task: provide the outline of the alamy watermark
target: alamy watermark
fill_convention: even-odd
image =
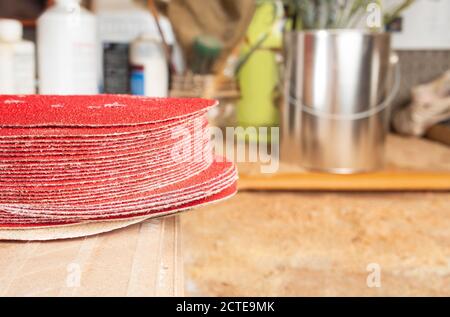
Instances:
[[[77,263],[69,263],[66,268],[67,272],[66,281],[66,287],[69,288],[76,288],[80,287],[81,283],[81,279],[82,273],[81,266]]]
[[[279,165],[279,127],[227,127],[223,129],[211,126],[207,126],[204,119],[197,119],[193,121],[193,126],[177,126],[171,129],[171,138],[175,141],[171,149],[171,160],[176,163],[192,161],[197,162],[214,161],[219,161],[224,159],[224,157],[237,163],[242,163],[246,162],[259,164],[261,174],[274,173],[278,171]]]
[[[367,272],[369,272],[369,273],[366,279],[366,283],[368,288],[381,288],[381,268],[380,264],[376,263],[369,263],[366,268]]]
[[[372,28],[382,28],[383,21],[382,14],[382,10],[379,4],[375,2],[369,3],[366,9],[367,16],[366,19],[366,23],[367,27]]]

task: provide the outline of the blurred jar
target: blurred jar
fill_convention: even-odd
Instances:
[[[99,64],[98,67],[99,79],[102,93],[121,94],[129,94],[131,90],[130,80],[131,76],[129,67],[131,43],[137,39],[141,34],[147,34],[162,41],[155,19],[149,10],[144,6],[142,1],[124,0],[92,0],[92,6],[93,10],[97,17],[99,34],[97,39]],[[182,53],[176,41],[174,33],[170,22],[167,17],[160,15],[159,21],[164,37],[172,52],[172,62],[178,72],[182,72],[184,68]]]
[[[19,21],[10,19],[0,19],[0,94],[35,94],[35,49],[34,44],[30,41],[26,41],[22,39],[23,33],[23,26]]]

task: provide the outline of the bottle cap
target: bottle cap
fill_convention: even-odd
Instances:
[[[23,27],[20,21],[11,19],[0,19],[0,41],[12,42],[19,41],[22,39],[23,31]]]

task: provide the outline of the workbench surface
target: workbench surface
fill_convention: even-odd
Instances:
[[[402,295],[450,295],[450,193],[415,192],[409,193],[383,193],[241,192],[231,200],[182,215],[187,295],[262,296],[316,296],[351,295],[355,296]],[[388,143],[391,159],[413,168],[450,170],[450,148],[423,140],[405,139],[391,136]]]

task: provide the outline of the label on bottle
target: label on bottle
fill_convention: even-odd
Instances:
[[[134,65],[132,66],[131,75],[131,82],[130,80],[131,86],[131,94],[136,95],[145,95],[145,82],[144,67],[142,66]]]
[[[129,81],[130,77],[129,60],[129,44],[121,43],[103,43],[103,72],[104,92],[114,94],[128,94],[130,91],[130,85]]]
[[[96,45],[93,43],[86,41],[75,41],[72,45],[74,54],[72,55],[71,64],[72,71],[71,72],[72,81],[71,90],[75,93],[90,94],[94,94],[98,92],[97,64]]]

